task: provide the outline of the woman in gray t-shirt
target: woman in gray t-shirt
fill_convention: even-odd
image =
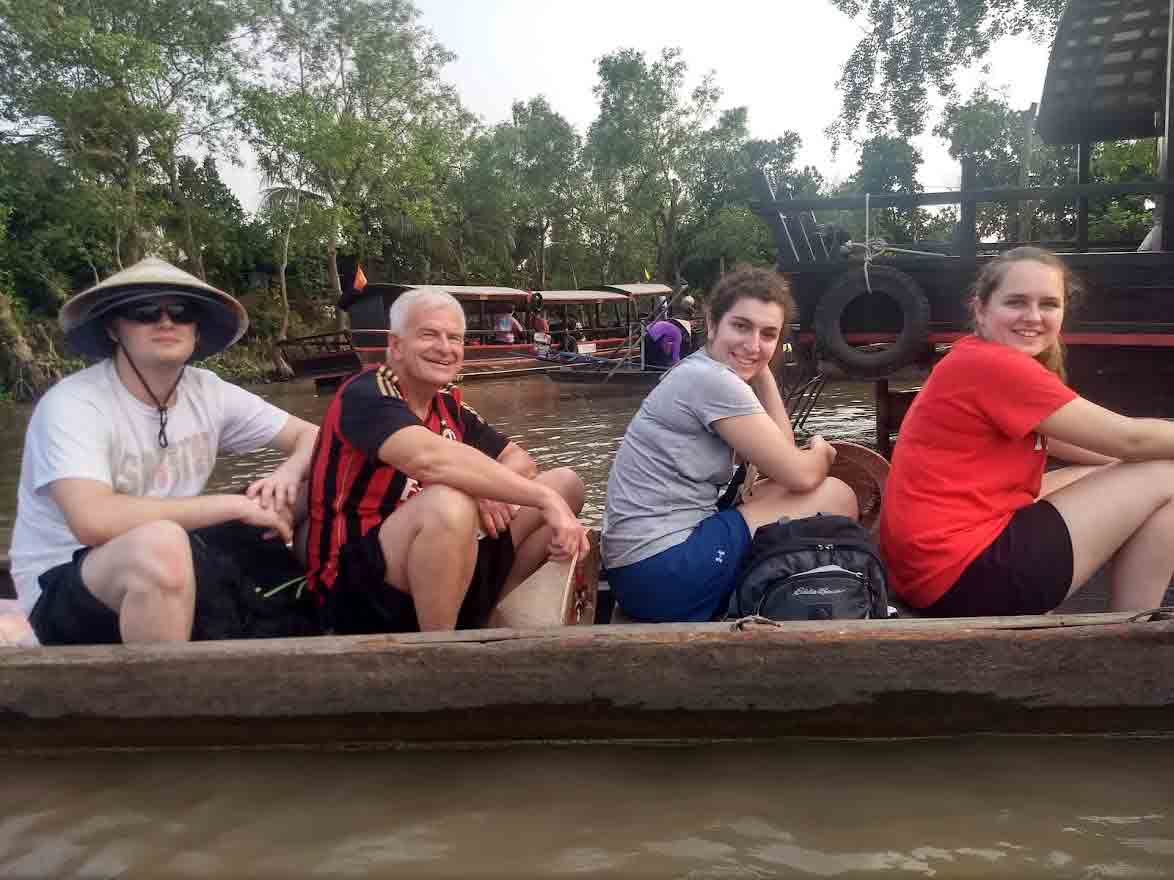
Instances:
[[[757,528],[785,516],[795,518],[822,512],[857,516],[855,495],[847,485],[827,474],[836,452],[819,436],[806,451],[798,449],[770,364],[783,332],[788,296],[784,277],[767,269],[743,268],[723,277],[710,296],[707,345],[670,371],[646,399],[628,427],[609,477],[603,532],[603,556],[610,583],[627,614],[649,621],[692,621],[713,619],[724,611],[741,560]],[[719,494],[733,476],[735,455],[757,467],[771,482],[755,488],[753,499],[731,509],[717,511]]]

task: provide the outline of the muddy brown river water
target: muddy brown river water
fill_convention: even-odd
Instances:
[[[481,750],[124,752],[60,756],[0,755],[0,877],[166,878],[343,876],[348,877],[520,877],[543,876],[724,878],[813,877],[937,877],[1174,878],[1174,738],[968,738],[912,741],[669,743],[659,745],[532,745]],[[527,447],[542,466],[575,466],[589,486],[585,520],[599,521],[610,460],[643,392],[566,389],[540,377],[468,386],[467,398],[484,416]],[[810,426],[833,438],[867,439],[872,431],[869,386],[844,384],[829,387]],[[12,451],[0,464],[0,528],[10,528],[27,407],[0,408],[0,447]],[[306,384],[288,384],[256,389],[288,411],[318,421],[327,404]],[[239,484],[273,465],[274,457],[265,454],[221,462],[212,488]]]

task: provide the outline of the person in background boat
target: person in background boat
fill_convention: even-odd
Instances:
[[[652,323],[648,328],[645,343],[645,363],[650,366],[665,368],[671,367],[692,353],[692,330],[690,322],[695,306],[695,299],[691,296],[684,296],[672,304],[672,317],[666,317]]]
[[[585,496],[581,480],[567,467],[540,474],[531,457],[462,402],[460,389],[452,384],[462,367],[465,318],[458,302],[446,292],[419,290],[401,294],[389,311],[389,339],[386,364],[364,371],[343,385],[329,406],[313,458],[309,508],[308,585],[318,599],[324,627],[339,633],[444,630],[480,626],[496,601],[551,558],[566,559],[589,550],[585,530],[576,518]]]
[[[535,310],[531,316],[531,323],[532,331],[538,333],[544,333],[549,334],[550,330],[550,325],[543,310]]]
[[[770,363],[784,331],[789,298],[786,280],[774,271],[741,267],[722,278],[709,298],[707,344],[670,371],[646,398],[625,433],[609,477],[603,531],[603,557],[612,589],[627,614],[646,621],[706,621],[724,614],[743,557],[757,528],[783,517],[800,517],[823,513],[858,516],[854,490],[828,473],[836,452],[822,437],[814,437],[808,450],[798,448]],[[755,466],[770,482],[756,486],[753,498],[732,509],[717,510],[718,498],[733,476],[735,455]]]
[[[237,341],[249,326],[245,310],[233,297],[161,260],[148,258],[72,298],[61,309],[61,321],[70,346],[96,363],[60,381],[36,404],[25,439],[10,559],[19,602],[42,644],[186,641],[192,636],[196,597],[219,586],[209,580],[218,569],[217,550],[189,538],[189,531],[239,520],[289,541],[296,495],[307,470],[317,428],[207,371],[190,366],[189,361],[218,353]],[[268,476],[251,484],[245,494],[202,494],[220,452],[248,453],[268,446],[290,456]],[[246,555],[253,544],[231,548]]]
[[[1156,419],[1127,418],[1084,399],[1065,384],[1061,330],[1077,281],[1057,256],[1034,247],[1020,247],[988,263],[978,275],[971,298],[974,334],[964,338],[936,365],[902,423],[882,504],[881,544],[895,590],[904,601],[932,616],[1033,615],[1053,610],[1106,563],[1111,563],[1111,610],[1139,610],[1158,606],[1174,571],[1174,424]],[[1044,473],[1048,455],[1074,466]]]
[[[494,320],[495,341],[499,343],[512,344],[516,341],[516,335],[524,336],[525,329],[515,316],[515,307],[510,305],[507,312],[499,313]]]

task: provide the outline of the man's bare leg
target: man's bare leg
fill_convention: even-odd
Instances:
[[[150,642],[177,642],[190,640],[194,613],[195,581],[190,542],[186,530],[172,521],[159,521],[142,525],[90,551],[83,560],[81,574],[84,585],[100,601],[118,615],[122,641],[128,644]]]
[[[411,595],[421,631],[453,630],[475,568],[477,552],[476,533],[479,521],[477,504],[471,497],[446,486],[436,485],[428,487],[388,517],[380,527],[379,538],[387,568],[384,580],[393,587]]]
[[[509,526],[515,549],[514,561],[502,590],[503,596],[524,581],[548,560],[551,536],[549,528],[545,525],[541,512],[533,508],[523,508]],[[536,481],[552,488],[562,496],[572,511],[578,515],[583,506],[585,494],[584,483],[571,468],[560,468],[537,475]]]

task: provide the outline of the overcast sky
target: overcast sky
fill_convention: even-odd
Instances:
[[[840,102],[835,86],[842,64],[860,34],[858,27],[823,0],[724,0],[702,3],[691,0],[416,0],[422,23],[459,58],[445,69],[445,78],[456,86],[464,104],[489,125],[509,119],[511,103],[541,94],[584,135],[595,114],[595,59],[624,46],[643,50],[651,60],[666,46],[681,47],[692,82],[711,69],[723,91],[722,106],[748,106],[750,129],[754,137],[774,138],[789,129],[798,132],[803,139],[802,163],[816,165],[831,181],[843,180],[854,168],[856,152],[849,144],[833,159],[822,132],[834,118]],[[1046,69],[1048,47],[1017,39],[998,46],[987,61],[988,72],[972,71],[959,80],[965,93],[983,79],[996,87],[1006,87],[1013,106],[1023,109],[1039,98]],[[926,190],[954,188],[960,173],[941,141],[926,135],[917,142],[926,160],[919,177]],[[246,209],[255,209],[258,195],[257,177],[249,166],[222,170]]]

